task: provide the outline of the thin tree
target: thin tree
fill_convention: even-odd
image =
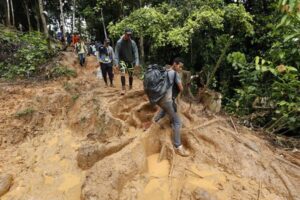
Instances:
[[[76,7],[75,3],[76,5],[76,0],[73,0],[73,4],[72,17],[72,33],[74,33],[75,27],[75,17]]]
[[[27,20],[29,32],[33,31],[32,30],[32,27],[30,17],[28,5],[28,2],[29,4],[28,0],[23,0],[23,5],[25,9],[25,12]]]
[[[107,36],[106,28],[105,24],[104,19],[102,8],[101,7],[101,11],[102,23],[105,37],[105,39],[109,38]]]
[[[35,0],[35,15],[34,16],[36,20],[37,27],[37,31],[40,32],[41,32],[40,29],[41,25],[40,27],[40,14],[39,5],[37,0]]]
[[[40,17],[42,22],[43,30],[44,33],[47,38],[48,38],[49,34],[48,33],[47,25],[44,13],[43,4],[43,0],[38,0],[39,8]]]
[[[139,40],[140,52],[140,56],[141,64],[144,64],[145,59],[144,46],[144,39],[142,35],[141,35]],[[139,0],[139,5],[141,9],[143,7],[143,3],[142,0]]]
[[[61,32],[62,30],[62,37],[64,37],[64,32],[65,34],[64,27],[65,27],[64,20],[64,14],[63,10],[64,2],[61,0],[59,0],[60,10],[60,25],[62,28]]]
[[[12,19],[12,25],[15,26],[15,22],[14,13],[14,9],[13,2],[14,1],[10,0],[11,11]]]
[[[9,0],[6,0],[7,6],[6,5],[7,9],[7,15],[6,19],[7,21],[6,20],[7,26],[11,26],[11,22],[10,11],[10,5]]]

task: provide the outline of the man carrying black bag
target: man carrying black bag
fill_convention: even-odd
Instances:
[[[183,89],[182,83],[180,77],[178,73],[183,67],[183,63],[180,58],[175,58],[172,65],[171,69],[164,72],[166,76],[164,79],[166,79],[163,84],[163,81],[151,84],[151,71],[149,74],[145,74],[144,86],[146,94],[148,95],[150,102],[158,105],[161,109],[158,114],[154,118],[154,122],[157,122],[167,114],[169,117],[172,124],[174,143],[176,153],[182,156],[189,156],[189,151],[185,150],[181,142],[180,132],[181,124],[181,120],[179,115],[177,112],[177,106],[175,100],[178,95]],[[166,90],[165,92],[161,93],[157,90]],[[152,77],[157,74],[152,72]],[[151,90],[147,88],[153,87]],[[158,80],[160,78],[155,78]],[[155,88],[156,84],[158,86]],[[160,79],[162,80],[163,76]],[[162,97],[159,96],[162,94]]]

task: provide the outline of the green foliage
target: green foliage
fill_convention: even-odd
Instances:
[[[50,70],[50,77],[56,78],[59,77],[63,76],[70,77],[76,77],[77,75],[76,71],[73,70],[66,67],[64,66],[58,65],[54,67]]]
[[[165,46],[168,41],[168,32],[172,27],[172,26],[176,21],[180,14],[176,8],[169,7],[164,3],[161,7],[155,8],[147,7],[138,9],[134,11],[127,17],[122,20],[116,24],[110,23],[108,27],[111,37],[115,38],[119,38],[123,33],[125,28],[128,27],[134,30],[134,34],[137,38],[142,36],[152,41],[152,47],[155,48]]]
[[[246,115],[258,113],[263,111],[264,113],[263,118],[266,120],[271,119],[271,126],[269,126],[269,130],[273,132],[282,131],[293,131],[300,127],[300,99],[299,95],[300,87],[299,73],[296,68],[282,65],[275,67],[273,63],[258,57],[257,56],[254,63],[249,63],[245,62],[245,56],[240,53],[233,53],[228,56],[227,60],[238,70],[238,79],[242,87],[235,89],[236,93],[231,103],[227,105],[227,110],[237,113],[240,115]],[[256,123],[257,118],[252,118],[253,122]]]
[[[232,35],[244,35],[249,36],[253,34],[254,32],[252,22],[253,24],[253,18],[250,13],[246,12],[244,6],[240,5],[232,4],[228,4],[224,9],[224,19],[226,23],[225,25],[229,30],[228,32]]]
[[[15,113],[15,116],[18,118],[31,115],[36,111],[32,108],[27,108],[21,111],[19,111]]]
[[[122,34],[125,27],[133,28],[135,37],[143,37],[150,42],[150,49],[159,51],[166,47],[176,48],[180,48],[181,51],[188,52],[192,40],[195,40],[202,45],[202,51],[209,52],[214,48],[219,49],[220,47],[214,43],[225,35],[231,34],[232,30],[238,29],[241,37],[245,35],[250,35],[253,33],[252,18],[246,11],[242,5],[238,6],[234,4],[230,4],[227,6],[222,5],[219,1],[194,1],[192,2],[188,2],[186,7],[179,6],[179,9],[164,3],[154,7],[146,7],[135,10],[128,16],[116,23],[110,23],[108,28],[111,36],[114,38],[118,38]],[[217,60],[215,58],[212,63],[206,63],[211,64]],[[185,11],[190,8],[188,12]]]
[[[234,52],[229,54],[228,53],[227,60],[232,66],[233,66],[235,70],[242,69],[245,65],[246,67],[247,62],[245,54],[244,54],[240,52]]]
[[[78,94],[76,94],[72,96],[72,99],[74,103],[80,96],[79,94]]]
[[[299,48],[300,42],[300,0],[279,0],[279,7],[282,13],[282,17],[280,22],[278,23],[277,28],[273,33],[278,39],[273,44],[270,50],[269,55],[276,64],[280,64],[285,63],[285,64],[295,66],[300,71],[300,52]]]
[[[5,41],[13,44],[17,46],[13,54],[9,55],[7,54],[5,59],[0,64],[0,77],[11,79],[17,77],[29,77],[34,75],[38,72],[39,68],[38,67],[42,64],[49,58],[56,53],[48,50],[47,42],[43,35],[37,32],[33,32],[26,34],[21,34],[16,32],[8,31],[0,32],[1,43]]]
[[[223,29],[223,21],[222,14],[223,14],[220,10],[216,10],[216,11],[208,6],[204,6],[199,9],[195,10],[194,10],[186,20],[183,27],[179,26],[173,28],[169,31],[168,36],[168,40],[171,45],[175,47],[180,47],[185,49],[186,51],[190,44],[189,42],[194,34],[195,32],[206,31],[212,31],[210,32],[221,30]]]

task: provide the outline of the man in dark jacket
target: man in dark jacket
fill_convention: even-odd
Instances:
[[[125,29],[124,35],[118,40],[115,49],[115,57],[116,63],[119,68],[121,72],[121,78],[122,90],[121,94],[124,95],[126,90],[125,84],[126,82],[125,75],[127,70],[129,77],[129,89],[132,89],[134,67],[138,66],[139,64],[139,58],[138,49],[136,43],[131,39],[132,31],[131,29]]]

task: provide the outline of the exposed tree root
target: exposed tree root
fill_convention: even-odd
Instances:
[[[192,130],[195,130],[203,128],[217,122],[222,121],[226,121],[223,119],[213,119],[211,120],[210,120],[206,122],[205,123],[200,125],[193,128]]]
[[[299,171],[300,169],[300,167],[299,166],[284,159],[278,156],[276,156],[276,159],[290,166],[298,169]]]
[[[231,134],[234,139],[240,143],[241,143],[248,148],[256,152],[257,153],[259,153],[259,149],[255,146],[254,147],[254,142],[253,144],[247,143],[249,142],[244,141],[237,136],[236,137],[236,133],[224,127],[220,126],[221,127],[217,127],[221,130]]]
[[[183,180],[184,180],[186,176],[186,172],[184,169],[183,178],[184,179],[179,183],[181,183],[179,187],[179,191],[177,192],[177,196],[176,200],[180,200],[183,188],[184,185],[184,181]]]
[[[166,144],[164,143],[162,147],[159,155],[158,162],[162,162],[161,161],[163,158],[165,154],[165,152]]]
[[[287,190],[289,194],[290,200],[299,200],[299,196],[297,192],[289,180],[284,174],[278,166],[279,165],[276,165],[273,161],[271,164],[272,169],[277,173],[277,174],[282,181]]]
[[[169,179],[171,177],[172,179],[173,173],[174,165],[176,157],[176,154],[174,148],[172,148],[172,159],[171,166],[169,174]]]
[[[259,184],[258,195],[257,200],[259,200],[261,195],[262,184],[261,180]]]
[[[230,119],[230,120],[234,128],[236,133],[238,134],[240,132],[238,132],[234,122],[231,116]]]
[[[218,149],[220,148],[218,144],[206,136],[201,134],[200,133],[196,135],[194,132],[190,131],[187,133],[190,133],[192,135],[199,145],[201,145],[201,140],[200,142],[199,137],[204,141],[210,144],[216,148]]]
[[[185,168],[185,170],[190,172],[195,175],[199,178],[202,178],[200,179],[205,178],[199,175],[199,174],[187,168]]]

